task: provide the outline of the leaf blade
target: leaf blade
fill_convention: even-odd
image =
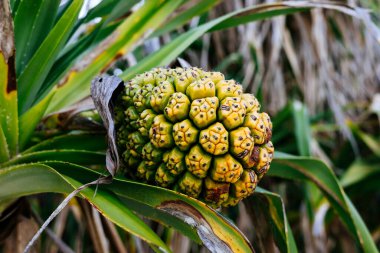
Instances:
[[[41,164],[28,164],[26,165],[20,165],[0,170],[0,203],[4,202],[10,199],[28,195],[46,192],[70,193],[82,184],[71,178],[62,176],[49,166]],[[125,230],[135,235],[152,244],[162,248],[167,252],[171,251],[162,240],[139,218],[125,206],[111,193],[100,188],[95,196],[95,189],[88,188],[83,191],[80,194],[96,207],[106,217]],[[23,185],[26,187],[19,187]]]
[[[304,157],[295,157],[279,158],[275,156],[269,171],[269,175],[295,180],[310,181],[314,183],[320,189],[331,205],[339,214],[339,216],[347,227],[349,231],[353,234],[360,245],[365,252],[377,252],[376,246],[367,227],[355,208],[350,201],[347,196],[332,170],[325,164],[321,161],[316,159]]]
[[[20,103],[19,113],[22,114],[26,112],[28,108],[32,105],[41,86],[54,62],[56,57],[66,41],[74,25],[84,0],[79,0],[77,1],[73,1],[72,3],[53,28],[42,43],[25,68],[18,78]]]

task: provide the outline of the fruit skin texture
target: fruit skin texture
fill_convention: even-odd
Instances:
[[[127,176],[147,183],[175,190],[202,201],[214,207],[235,205],[253,193],[257,184],[269,169],[274,153],[274,147],[270,140],[272,135],[272,124],[268,114],[260,111],[260,104],[253,94],[243,93],[243,87],[234,80],[225,80],[223,73],[202,71],[199,67],[170,69],[156,68],[137,76],[125,84],[125,88],[118,98],[114,110],[114,116],[118,149],[123,159],[123,170]]]

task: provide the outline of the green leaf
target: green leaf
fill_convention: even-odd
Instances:
[[[10,157],[7,142],[4,133],[0,124],[0,163],[7,161]]]
[[[23,72],[25,67],[50,30],[54,23],[56,14],[60,1],[58,0],[34,0],[32,1],[22,0],[19,5],[14,19],[16,50],[16,70],[18,75]]]
[[[309,181],[314,183],[319,188],[335,210],[339,215],[339,216],[365,252],[377,252],[376,246],[364,222],[346,195],[343,189],[332,170],[323,162],[314,158],[300,157],[282,156],[280,152],[276,152],[275,157],[271,164],[271,168],[268,174],[274,176],[295,180]]]
[[[15,157],[7,162],[0,164],[1,167],[7,167],[18,164],[39,162],[42,161],[62,161],[74,163],[84,165],[97,165],[105,163],[105,154],[102,152],[96,152],[84,150],[50,150],[46,151],[39,151],[25,154]]]
[[[219,30],[226,29],[251,22],[265,19],[281,15],[288,15],[297,12],[305,11],[310,10],[310,7],[302,7],[302,4],[298,5],[301,7],[291,7],[285,3],[279,2],[275,3],[255,5],[254,8],[249,7],[245,9],[242,9],[242,15],[235,15],[232,17],[221,22],[217,25],[213,27],[210,31],[214,31]],[[259,10],[262,8],[264,11]]]
[[[73,2],[67,10],[49,33],[29,62],[22,73],[20,74],[18,79],[19,87],[19,113],[22,114],[28,110],[36,99],[36,95],[41,87],[59,52],[62,49],[68,38],[77,18],[83,2],[83,0],[78,0]]]
[[[48,109],[48,113],[54,112],[79,100],[89,95],[91,80],[98,74],[107,70],[108,66],[119,57],[131,50],[136,43],[140,41],[146,32],[153,30],[163,22],[177,7],[183,1],[179,0],[169,0],[162,3],[155,1],[146,1],[137,11],[133,13],[124,21],[118,27],[101,45],[90,52],[91,56],[80,68],[74,66],[66,75],[62,80],[66,80],[59,86],[53,100]],[[83,57],[89,57],[88,55]]]
[[[345,172],[342,176],[340,181],[343,188],[347,188],[356,185],[360,184],[361,191],[364,188],[371,187],[377,189],[379,189],[380,185],[379,186],[378,181],[380,174],[380,163],[374,163],[370,164],[362,160],[358,160],[353,163]],[[376,187],[372,187],[373,185]]]
[[[46,192],[69,193],[83,184],[71,178],[64,177],[47,165],[39,164],[29,164],[11,167],[6,169],[0,170],[0,203],[16,198],[33,194]],[[167,252],[171,251],[160,238],[139,218],[124,205],[120,201],[115,195],[103,189],[100,185],[95,195],[95,187],[83,190],[80,195],[88,200],[92,204],[106,217],[125,230],[137,236],[151,244],[155,245]]]
[[[129,68],[119,76],[124,80],[129,80],[134,76],[150,69],[154,67],[167,65],[177,57],[195,41],[205,33],[210,31],[214,28],[226,21],[230,20],[234,17],[248,15],[253,20],[258,20],[275,16],[298,12],[305,9],[283,6],[278,8],[280,9],[273,12],[273,5],[267,4],[261,4],[239,10],[225,15],[192,29],[187,32],[182,34],[163,47],[158,51],[146,57],[136,65]]]
[[[18,150],[18,135],[17,88],[15,68],[15,54],[14,39],[12,19],[9,3],[8,1],[1,1],[0,5],[0,59],[0,128],[2,129],[3,135],[7,143],[8,151],[3,151],[11,157],[17,154]]]
[[[103,1],[93,9],[95,11],[96,8],[106,2],[114,4],[105,6],[107,10],[112,7],[109,11],[105,12],[104,15],[108,14],[108,16],[104,17],[105,20],[95,25],[92,31],[87,34],[82,36],[79,40],[67,46],[60,52],[59,57],[54,64],[51,71],[49,73],[43,86],[39,92],[39,96],[45,96],[59,80],[82,55],[92,51],[94,46],[99,44],[108,36],[120,25],[121,21],[112,22],[112,21],[128,12],[130,9],[137,1],[113,1]],[[102,13],[99,8],[95,15],[99,15]],[[77,25],[81,23],[82,22],[78,22]],[[86,15],[85,19],[87,19]]]
[[[372,136],[360,130],[360,129],[358,126],[351,123],[350,126],[351,129],[353,133],[361,139],[367,146],[376,156],[380,157],[380,144],[379,140]]]
[[[234,252],[252,252],[252,248],[247,240],[240,232],[237,228],[215,211],[199,201],[166,189],[125,180],[115,179],[110,185],[99,185],[97,195],[93,198],[95,186],[90,188],[80,193],[88,200],[92,203],[109,219],[119,225],[122,220],[112,211],[117,208],[110,206],[106,210],[108,203],[103,206],[102,203],[95,202],[101,194],[106,191],[111,193],[105,198],[109,198],[115,194],[119,197],[130,199],[139,204],[149,206],[160,211],[156,214],[164,213],[176,216],[188,223],[188,229],[195,230],[208,248],[215,251],[219,249],[228,249]],[[99,178],[99,174],[79,166],[67,163],[53,162],[49,162],[47,166],[41,166],[38,164],[17,166],[0,170],[0,202],[4,200],[37,193],[48,192],[64,192],[64,184],[62,179],[77,186]],[[46,185],[37,178],[41,176],[45,180],[49,180],[49,184]],[[22,184],[17,180],[21,180],[23,184],[27,184],[26,189],[18,186]],[[28,175],[30,174],[31,182],[27,183]],[[135,227],[127,226],[123,229],[132,229]],[[39,166],[40,170],[35,170],[33,166]],[[30,169],[33,169],[33,173],[30,173]],[[59,179],[53,179],[54,176]],[[173,223],[174,226],[179,223]],[[50,168],[54,167],[55,171]],[[174,227],[178,229],[182,227]],[[142,237],[144,240],[144,233]]]
[[[131,200],[136,203],[140,203],[170,214],[182,219],[196,230],[200,238],[207,246],[217,252],[226,252],[227,249],[233,252],[252,252],[251,246],[247,240],[235,226],[225,219],[219,214],[205,204],[199,201],[182,194],[166,189],[158,187],[130,181],[118,179],[114,179],[113,183],[103,186],[123,198]],[[52,166],[60,173],[64,175],[75,179],[83,183],[84,180],[91,178],[97,179],[98,175],[91,175],[92,171],[86,170],[82,167],[76,166],[69,167],[62,163],[48,163]],[[175,225],[174,221],[171,225]],[[167,221],[163,220],[164,224]]]
[[[107,145],[106,140],[105,133],[89,133],[72,133],[51,138],[41,142],[29,148],[22,153],[24,154],[39,151],[57,149],[61,150],[62,149],[70,149],[92,151],[103,151],[107,149]]]
[[[288,253],[298,252],[292,231],[290,226],[286,215],[285,206],[280,195],[273,193],[259,187],[257,187],[254,193],[262,196],[266,199],[268,203],[269,215],[271,219],[271,223],[273,226],[276,234],[280,235],[279,238],[275,237],[276,243],[280,250],[280,252],[290,252]]]
[[[178,27],[185,24],[187,22],[191,19],[196,16],[198,16],[206,12],[214,6],[220,2],[220,0],[200,0],[201,4],[195,4],[191,7],[182,12],[179,13],[175,16],[169,20],[153,33],[150,37],[157,37],[163,35],[163,34],[173,30]]]
[[[54,94],[52,93],[51,95],[47,96],[41,101],[26,112],[20,117],[19,122],[19,149],[22,150],[25,146],[29,142],[31,137],[34,132],[36,127],[42,118]]]
[[[295,127],[294,129],[294,133],[296,137],[298,149],[301,156],[310,156],[311,152],[310,151],[310,147],[312,136],[311,138],[310,120],[308,114],[307,107],[304,105],[299,101],[294,101],[292,104],[292,111],[293,119]]]

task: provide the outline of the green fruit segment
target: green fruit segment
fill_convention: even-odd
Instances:
[[[146,109],[141,113],[139,118],[137,121],[137,126],[139,131],[143,136],[148,137],[149,135],[149,130],[151,127],[153,123],[155,116],[157,116],[153,110],[151,109]]]
[[[217,109],[219,105],[219,101],[217,97],[207,97],[209,98],[198,99],[194,100],[191,105],[190,112],[190,118],[193,122],[198,128],[202,129],[208,126],[213,123],[217,120]]]
[[[172,135],[172,130],[173,126],[171,123],[167,122],[164,115],[159,115],[154,118],[154,120],[152,126],[150,129],[149,133],[149,137],[154,146],[158,148],[169,148],[173,146],[174,142]]]
[[[140,90],[140,88],[139,84],[135,83],[136,82],[131,82],[126,85],[125,88],[124,96],[122,96],[122,98],[125,102],[127,106],[129,106],[133,105],[133,98],[136,93]]]
[[[127,147],[129,148],[131,155],[135,157],[139,157],[142,155],[142,151],[143,147],[146,142],[146,140],[140,133],[136,131],[128,135]]]
[[[199,142],[202,146],[204,150],[211,154],[216,155],[220,155],[224,154],[228,152],[228,133],[227,131],[221,123],[218,122],[205,129],[200,132]]]
[[[143,80],[143,84],[148,85],[146,84],[150,84],[154,85],[155,83],[155,77],[154,72],[145,72],[142,77]]]
[[[117,146],[122,158],[122,168],[125,175],[143,182],[175,190],[204,201],[212,207],[233,206],[252,194],[258,182],[268,172],[274,153],[274,147],[270,140],[272,135],[272,124],[268,114],[260,111],[260,104],[254,95],[243,92],[243,87],[234,80],[226,80],[221,72],[207,72],[195,67],[178,69],[156,68],[138,75],[126,83],[124,91],[120,93],[114,102],[114,113],[116,140]]]
[[[158,86],[154,87],[150,97],[150,104],[153,109],[158,113],[163,112],[164,109],[167,104],[170,97],[175,91],[173,86],[170,82],[166,81],[163,81],[158,84]]]
[[[163,162],[158,168],[155,175],[155,180],[158,185],[163,187],[167,187],[171,185],[175,182],[175,178],[167,169],[165,164]]]
[[[242,199],[237,198],[230,195],[226,201],[222,203],[223,208],[224,207],[228,207],[237,205]]]
[[[150,106],[150,95],[152,91],[154,86],[152,84],[148,84],[144,86],[139,90],[137,91],[133,98],[133,104],[136,109],[138,112],[142,112],[142,111]]]
[[[155,174],[156,172],[155,167],[145,161],[142,161],[138,166],[136,170],[136,177],[140,179],[145,182],[150,182],[154,181]]]
[[[241,125],[244,121],[245,116],[246,114],[246,110],[244,105],[240,97],[226,97],[226,98],[222,100],[218,111],[218,116],[221,121],[225,127],[229,130],[233,129]]]
[[[145,160],[156,162],[158,163],[162,161],[163,156],[163,152],[161,149],[157,148],[150,142],[149,142],[145,144],[142,150],[142,158]]]
[[[204,178],[207,176],[207,172],[210,167],[212,159],[212,157],[203,151],[201,147],[197,145],[190,149],[190,150],[186,156],[185,159],[187,170],[189,171],[196,176],[200,178]]]
[[[139,114],[136,108],[132,106],[129,106],[125,112],[125,119],[127,124],[125,125],[129,126],[129,128],[134,130],[137,129],[137,121],[139,118]]]
[[[180,191],[192,197],[197,198],[200,194],[202,190],[203,179],[198,178],[191,173],[190,172],[186,172],[183,177],[179,179],[178,183],[178,187]]]
[[[201,72],[199,69],[191,68],[189,69],[182,69],[182,71],[178,71],[177,69],[177,74],[174,78],[174,82],[175,88],[177,92],[186,93],[186,90],[188,86],[196,80],[200,78],[201,78]]]
[[[183,121],[178,123],[176,123],[173,127],[173,135],[175,143],[180,150],[185,151],[189,149],[192,145],[193,144],[197,142],[198,138],[198,131],[191,122],[191,121],[187,119]]]
[[[170,151],[166,152],[164,155],[163,160],[166,164],[168,170],[171,174],[175,176],[180,175],[184,170],[185,172],[186,167],[184,159],[186,155],[177,148],[175,148]]]

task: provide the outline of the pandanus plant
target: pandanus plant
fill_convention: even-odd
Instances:
[[[255,195],[260,195],[265,214],[277,235],[274,242],[282,252],[293,252],[297,250],[281,197],[255,185],[267,171],[271,162],[270,176],[313,182],[318,187],[362,249],[372,253],[376,248],[368,230],[330,168],[320,161],[309,157],[297,157],[278,152],[273,156],[271,122],[268,114],[259,111],[260,105],[253,94],[244,93],[243,87],[232,80],[225,80],[223,74],[194,68],[152,68],[166,66],[172,62],[195,41],[206,33],[276,16],[290,14],[320,7],[342,10],[356,14],[355,10],[335,3],[288,2],[251,6],[202,23],[178,34],[171,42],[124,71],[118,79],[104,76],[104,80],[117,80],[115,88],[92,97],[104,104],[98,106],[105,128],[96,123],[89,127],[82,121],[76,126],[71,119],[87,105],[91,82],[98,74],[106,72],[116,60],[128,53],[142,48],[144,40],[158,37],[184,25],[192,18],[204,14],[219,1],[212,0],[202,1],[202,5],[187,5],[185,1],[175,0],[138,2],[132,1],[104,0],[82,17],[78,17],[84,1],[29,1],[1,0],[0,5],[0,204],[1,239],[5,238],[15,230],[14,215],[21,197],[44,193],[69,194],[67,200],[76,194],[90,203],[105,217],[122,229],[146,242],[156,251],[171,252],[171,247],[142,220],[140,215],[177,230],[195,242],[204,245],[213,252],[251,252],[256,242],[250,242],[232,222],[214,208],[236,204],[245,197],[247,205],[256,186]],[[109,117],[104,117],[104,108],[110,111]],[[25,238],[22,247],[32,238]],[[100,77],[93,82],[99,85]]]

